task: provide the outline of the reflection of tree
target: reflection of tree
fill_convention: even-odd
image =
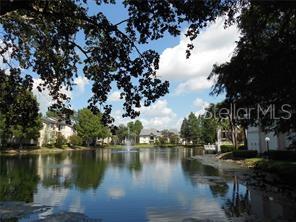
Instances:
[[[193,185],[195,185],[201,182],[206,178],[202,178],[205,176],[211,177],[215,176],[219,176],[219,171],[215,168],[210,166],[204,165],[198,161],[194,160],[190,160],[184,159],[181,162],[183,171],[185,176],[190,180]],[[204,182],[206,183],[210,181],[203,181]]]
[[[97,158],[96,153],[94,152],[81,152],[77,153],[74,153],[78,155],[73,155],[72,160],[73,160],[73,164],[77,165],[77,168],[72,168],[75,169],[75,177],[74,175],[72,176],[74,180],[73,183],[78,187],[83,190],[86,190],[90,188],[96,189],[100,184],[102,182],[107,164],[103,159]]]
[[[245,213],[247,213],[249,214],[250,209],[249,196],[249,192],[247,188],[245,194],[240,194],[239,187],[240,184],[239,183],[237,176],[235,176],[234,175],[233,180],[232,199],[227,199],[223,207],[227,216],[232,217],[238,217]]]
[[[37,187],[38,180],[39,180],[37,175],[36,168],[36,157],[34,156],[30,157],[26,156],[22,156],[17,158],[15,157],[0,157],[0,200],[3,201],[11,200],[15,201],[19,201],[32,202],[33,200],[33,194]]]
[[[42,167],[42,182],[43,186],[48,187],[60,187],[69,188],[73,186],[76,186],[82,190],[86,190],[90,188],[96,189],[102,181],[107,164],[105,160],[103,160],[103,156],[94,152],[72,152],[70,153],[66,153],[59,155],[55,155],[42,157],[41,162],[44,167]]]
[[[137,172],[142,170],[142,164],[140,158],[140,152],[124,153],[126,152],[120,153],[121,152],[116,153],[116,152],[111,154],[111,165],[114,167],[122,168],[126,167],[127,168],[131,171],[137,171]]]
[[[212,185],[209,185],[211,191],[214,197],[220,196],[224,198],[227,193],[229,188],[227,184],[228,183],[222,182],[218,182]]]
[[[130,171],[134,171],[139,172],[142,170],[142,164],[140,160],[140,156],[138,153],[137,155],[133,155],[130,162],[128,167]]]

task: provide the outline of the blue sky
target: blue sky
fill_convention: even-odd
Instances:
[[[224,30],[223,18],[218,18],[215,22],[211,24],[204,30],[200,34],[194,42],[195,48],[192,52],[190,59],[186,59],[185,52],[188,40],[182,35],[175,38],[167,34],[163,39],[151,42],[143,46],[139,46],[140,50],[152,49],[157,51],[160,55],[160,68],[157,75],[162,79],[170,81],[170,93],[160,99],[150,107],[140,108],[141,114],[139,118],[143,123],[146,128],[156,128],[160,129],[171,128],[179,128],[182,121],[190,112],[202,113],[204,108],[210,103],[214,103],[222,100],[224,96],[215,97],[209,95],[211,87],[213,83],[206,80],[214,63],[220,64],[230,59],[235,45],[235,41],[238,40],[239,33],[235,25]],[[72,98],[71,103],[73,109],[80,109],[86,106],[88,98],[91,96],[91,84],[84,76],[80,70],[79,76],[75,81],[77,84],[72,92],[67,93]],[[128,17],[125,9],[120,3],[116,5],[104,5],[100,7],[93,7],[93,5],[89,5],[89,13],[92,14],[99,12],[95,10],[101,10],[112,22],[117,23]],[[113,108],[112,113],[115,119],[115,124],[126,123],[131,119],[121,117],[122,111],[122,103],[118,98],[118,91],[115,87],[110,94],[109,101]],[[40,93],[34,90],[41,107],[43,113],[51,103],[51,99],[46,92]],[[38,84],[40,80],[35,76],[35,83]],[[187,25],[185,23],[182,29],[186,30]]]

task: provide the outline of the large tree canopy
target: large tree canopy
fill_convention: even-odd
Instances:
[[[58,109],[67,108],[64,102],[70,99],[61,92],[62,87],[72,90],[74,78],[78,76],[80,70],[92,83],[93,96],[89,100],[89,106],[94,111],[100,107],[100,111],[109,114],[112,106],[105,104],[112,85],[117,86],[121,92],[121,97],[124,101],[125,116],[135,117],[139,114],[135,107],[148,106],[162,96],[168,92],[169,83],[160,79],[155,73],[158,68],[159,56],[154,50],[140,51],[138,46],[162,38],[166,33],[175,36],[180,35],[182,26],[185,22],[189,24],[186,35],[193,41],[201,29],[205,27],[210,21],[214,21],[216,17],[226,13],[231,19],[237,6],[237,0],[205,0],[201,1],[191,0],[184,1],[180,0],[124,0],[122,3],[128,12],[128,16],[117,23],[112,23],[100,9],[102,4],[114,4],[115,0],[57,0],[53,1],[45,0],[1,0],[0,13],[1,33],[0,52],[7,69],[17,68],[20,76],[28,82],[32,82],[32,76],[36,75],[43,81],[38,90],[49,89],[51,95],[56,102],[54,108]],[[90,14],[89,7],[90,2],[94,8],[95,14]],[[193,46],[189,44],[186,52],[188,57]]]
[[[242,9],[238,24],[241,31],[241,36],[231,61],[215,67],[210,77],[217,77],[217,82],[213,90],[213,94],[226,93],[226,104],[235,103],[238,108],[256,108],[250,112],[248,124],[259,124],[267,130],[281,131],[285,132],[296,128],[296,68],[295,64],[296,58],[296,4],[293,0],[288,2],[282,1],[251,1],[249,7]],[[269,112],[265,114],[258,109],[259,105],[261,110]],[[270,111],[274,112],[274,116],[270,115]]]
[[[0,145],[5,146],[9,143],[18,143],[21,147],[24,141],[24,140],[37,139],[39,136],[39,131],[42,127],[41,117],[39,113],[39,105],[35,97],[27,89],[25,86],[28,85],[23,81],[19,77],[18,73],[12,70],[9,76],[0,71]]]

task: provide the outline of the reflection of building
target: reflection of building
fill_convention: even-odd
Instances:
[[[42,129],[40,131],[40,136],[38,140],[38,146],[42,146],[44,144],[51,144],[55,142],[55,139],[58,133],[60,133],[67,139],[72,135],[74,134],[74,129],[72,125],[67,124],[64,122],[59,122],[57,119],[53,118],[46,117],[42,119],[43,125]]]
[[[257,153],[262,153],[266,151],[267,149],[267,145],[265,140],[266,136],[270,138],[269,145],[269,149],[272,150],[283,150],[291,145],[291,140],[289,140],[290,135],[281,133],[275,136],[273,132],[267,133],[263,132],[260,128],[261,127],[249,127],[247,131],[247,135],[248,147],[251,150],[256,150],[259,152]]]
[[[139,143],[142,144],[150,144],[157,143],[155,142],[159,140],[157,139],[161,136],[161,132],[155,129],[143,129],[140,134],[139,139]]]

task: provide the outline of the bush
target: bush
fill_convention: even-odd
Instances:
[[[257,156],[257,151],[255,150],[236,150],[232,152],[234,158],[242,159],[249,158],[253,158]]]
[[[248,150],[247,146],[243,145],[241,145],[237,148],[240,150]]]
[[[53,144],[45,144],[44,146],[48,148],[53,148]]]
[[[69,137],[69,141],[71,146],[78,146],[82,145],[82,138],[80,136],[76,135],[73,135]]]
[[[271,160],[288,161],[296,161],[296,151],[277,150],[270,150],[268,154],[268,156]]]
[[[221,150],[221,153],[231,152],[235,150],[235,147],[232,145],[222,145],[220,146]]]
[[[59,133],[57,136],[55,146],[58,148],[63,148],[63,144],[64,146],[67,142],[67,141],[63,135]]]

